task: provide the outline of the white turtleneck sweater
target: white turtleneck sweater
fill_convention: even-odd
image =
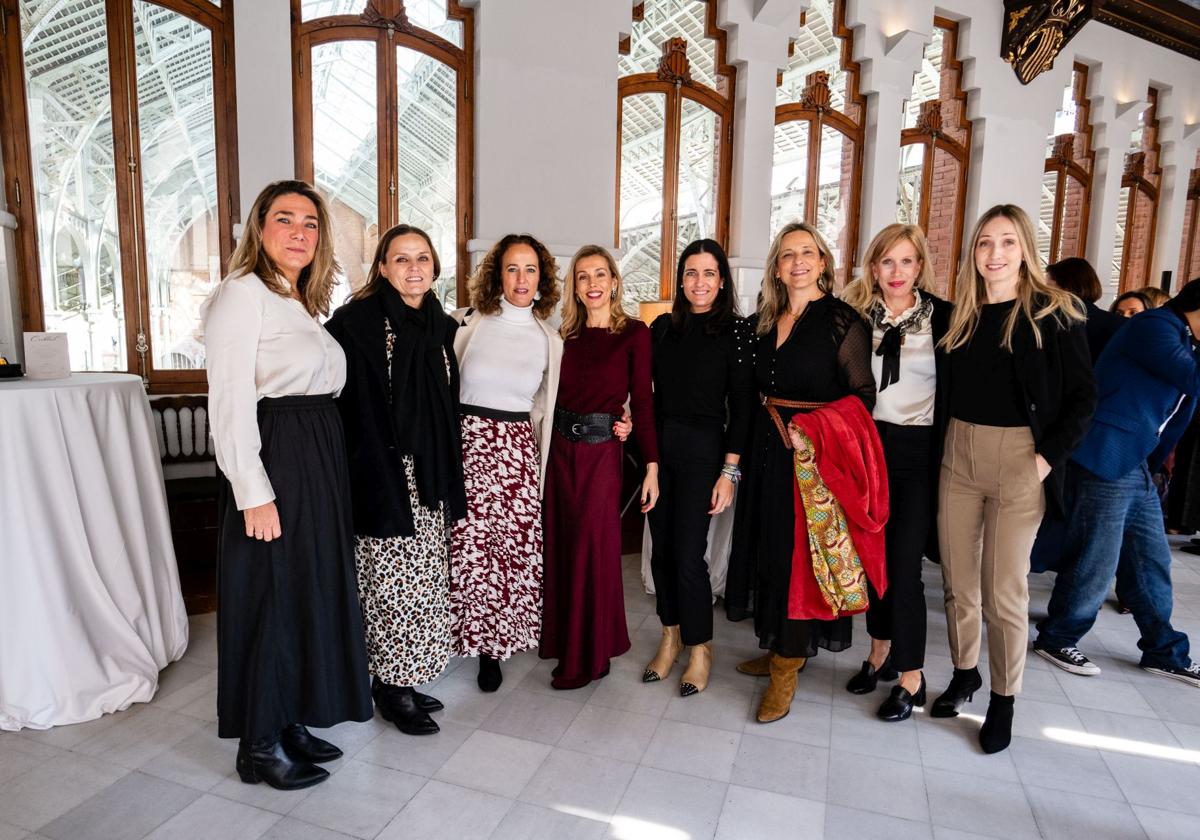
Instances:
[[[533,314],[533,306],[518,308],[502,298],[499,314],[483,316],[465,351],[460,367],[460,400],[461,404],[512,412],[529,412],[536,394],[541,384],[548,359],[547,337]]]

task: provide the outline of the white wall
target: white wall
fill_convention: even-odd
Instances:
[[[1200,63],[1093,21],[1061,53],[1053,70],[1024,87],[999,56],[1003,6],[995,0],[848,0],[847,19],[855,34],[855,57],[862,65],[861,87],[868,99],[859,257],[872,233],[894,219],[901,109],[937,13],[961,21],[964,82],[974,129],[966,213],[968,230],[981,210],[1004,200],[1037,212],[1046,135],[1051,131],[1057,99],[1076,59],[1089,65],[1096,166],[1087,255],[1100,270],[1110,262],[1124,153],[1148,83],[1162,89],[1160,112],[1163,177],[1152,278],[1178,265],[1186,185],[1200,139]],[[505,232],[528,231],[545,240],[562,259],[586,242],[612,244],[615,210],[617,43],[630,29],[633,0],[466,0],[476,11],[474,240],[468,245],[475,259]],[[719,24],[728,32],[728,57],[737,68],[730,250],[744,302],[754,299],[768,244],[769,185],[775,73],[786,61],[787,41],[797,33],[799,15],[811,0],[717,0]],[[294,175],[289,0],[242,0],[235,7],[241,205],[244,214],[265,182]],[[0,349],[15,336],[17,298],[7,267],[13,263],[0,256]]]

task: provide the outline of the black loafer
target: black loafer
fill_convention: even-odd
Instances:
[[[288,755],[294,758],[315,763],[330,762],[342,757],[343,753],[339,748],[327,741],[312,735],[303,725],[294,724],[285,727],[282,731],[280,740]]]
[[[877,712],[877,717],[884,721],[895,722],[906,720],[911,716],[914,706],[924,706],[927,698],[926,683],[922,673],[920,685],[916,694],[912,694],[900,685],[894,686],[888,698],[882,703]]]
[[[963,705],[973,699],[973,693],[982,687],[982,679],[977,668],[961,669],[956,668],[950,683],[947,688],[934,702],[930,712],[930,717],[941,718],[954,717],[958,715]]]
[[[899,674],[893,666],[890,652],[878,670],[867,661],[863,661],[861,670],[849,680],[845,689],[852,694],[866,694],[875,690],[879,680],[888,681],[898,679]]]

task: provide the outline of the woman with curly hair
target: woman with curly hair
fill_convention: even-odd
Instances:
[[[562,354],[562,338],[546,322],[559,301],[556,261],[542,243],[528,234],[508,234],[489,250],[470,281],[471,307],[452,313],[460,326],[453,344],[460,368],[460,418],[467,514],[452,530],[451,608],[454,655],[479,657],[478,686],[484,692],[496,692],[502,681],[500,662],[523,650],[537,646],[541,633],[542,571],[542,500]]]
[[[564,302],[562,332],[564,347],[545,492],[545,596],[539,657],[560,659],[552,674],[552,688],[576,689],[608,674],[610,658],[626,653],[630,646],[625,614],[621,567],[620,498],[622,474],[622,448],[614,427],[628,398],[646,473],[641,489],[642,512],[648,512],[658,499],[658,461],[651,382],[651,347],[649,330],[644,323],[628,318],[622,309],[620,275],[613,257],[603,247],[588,245],[576,252],[567,274],[568,294]]]
[[[327,728],[348,720],[367,721],[371,716],[364,629],[355,580],[348,466],[341,423],[333,398],[346,382],[346,358],[317,319],[328,311],[337,266],[326,204],[311,185],[295,180],[270,183],[255,200],[228,273],[202,307],[211,424],[217,461],[225,478],[219,498],[218,735],[241,738],[235,765],[241,781],[287,790],[318,784],[330,774],[316,765],[343,755],[337,747],[310,734],[305,726]]]

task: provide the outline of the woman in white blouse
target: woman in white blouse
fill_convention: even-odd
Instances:
[[[461,325],[453,342],[460,369],[460,407],[467,514],[453,529],[451,603],[454,654],[479,657],[478,686],[485,692],[497,691],[502,681],[500,662],[539,644],[541,628],[543,539],[541,499],[551,435],[563,343],[556,330],[545,322],[559,303],[556,261],[543,244],[529,234],[511,234],[502,238],[485,256],[471,280],[471,306],[452,315]]]
[[[900,680],[878,710],[878,717],[891,722],[910,718],[914,706],[924,706],[927,687],[922,673],[926,633],[926,612],[921,575],[922,558],[935,540],[937,472],[941,459],[941,435],[945,428],[944,413],[936,400],[937,368],[942,354],[934,348],[948,327],[950,305],[932,294],[932,271],[926,240],[919,227],[892,223],[877,234],[867,248],[864,274],[848,285],[842,296],[872,325],[872,366],[878,392],[873,414],[882,441],[888,472],[890,515],[885,531],[888,587],[882,599],[871,589],[866,620],[871,642],[870,656],[846,687],[853,694],[873,692],[879,680]]]
[[[372,717],[363,626],[354,577],[348,472],[339,414],[332,399],[345,382],[345,355],[316,319],[328,311],[336,265],[325,203],[310,185],[295,180],[270,183],[256,199],[226,276],[202,307],[209,390],[209,411],[217,462],[225,478],[219,507],[218,708],[219,736],[241,738],[235,767],[244,783],[263,781],[278,789],[303,789],[329,776],[317,763],[337,759],[342,751],[309,733],[305,725],[326,728],[347,720],[364,721]]]

